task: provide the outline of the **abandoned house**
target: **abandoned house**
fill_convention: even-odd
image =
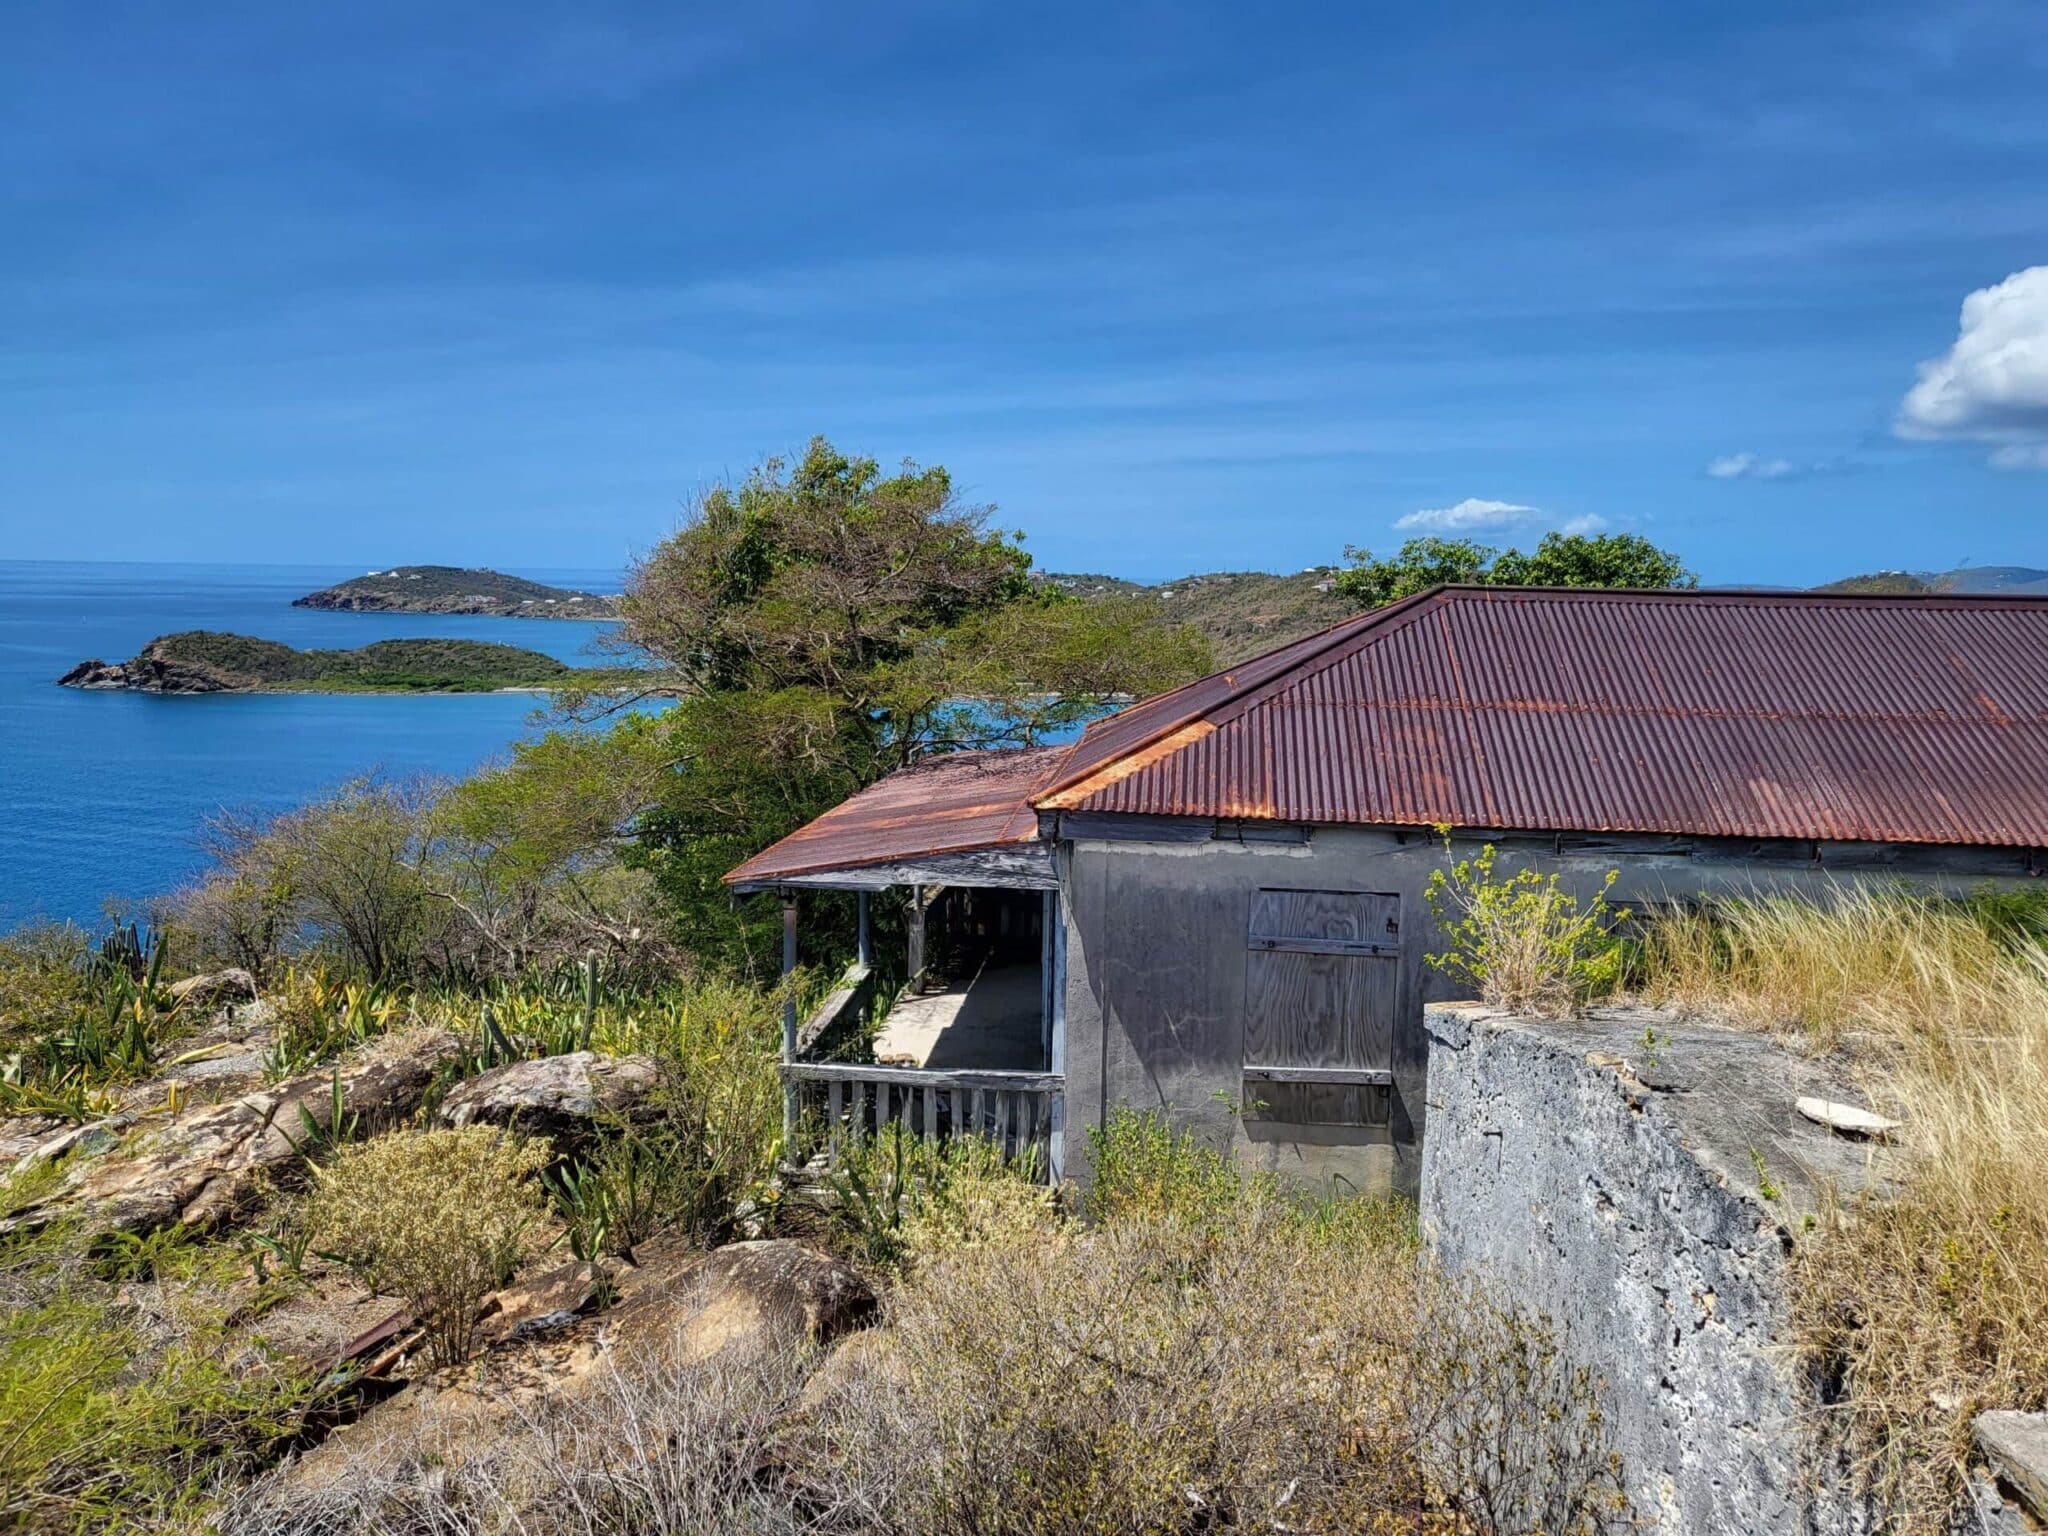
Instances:
[[[860,966],[814,1020],[786,1020],[786,1094],[828,1134],[896,1118],[927,1135],[975,1130],[1041,1146],[1058,1174],[1086,1179],[1086,1134],[1116,1105],[1162,1110],[1263,1168],[1366,1189],[1412,1188],[1425,1120],[1423,1004],[1457,991],[1425,958],[1439,943],[1423,891],[1448,856],[1496,844],[1502,874],[1533,867],[1590,896],[1616,870],[1612,900],[1637,908],[1732,893],[1824,890],[1830,883],[1902,879],[1953,892],[2038,875],[2048,843],[2048,601],[1991,597],[1445,588],[1429,590],[1102,719],[1064,746],[934,756],[856,795],[728,874],[734,889],[783,894],[786,964],[798,958],[801,892],[843,890],[865,893],[900,886],[911,899],[909,986],[882,1021],[871,1063],[808,1061],[806,1047],[857,992]]]

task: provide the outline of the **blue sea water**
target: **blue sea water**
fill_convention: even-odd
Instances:
[[[0,932],[41,916],[97,924],[109,898],[131,903],[177,887],[204,863],[194,840],[206,816],[220,809],[282,811],[363,772],[463,775],[535,733],[536,695],[245,695],[170,697],[59,688],[54,680],[82,659],[126,659],[156,635],[187,629],[226,630],[308,647],[353,647],[388,638],[476,638],[524,646],[572,661],[592,660],[588,648],[603,626],[591,622],[337,613],[290,607],[292,598],[362,572],[357,568],[0,562]],[[520,570],[520,575],[588,590],[618,590],[619,571]]]

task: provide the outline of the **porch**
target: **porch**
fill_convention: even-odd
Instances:
[[[998,1143],[1009,1157],[1031,1156],[1042,1177],[1058,1179],[1063,1162],[1063,919],[1051,849],[1039,838],[1027,791],[1062,749],[992,753],[956,753],[928,760],[877,783],[727,876],[735,891],[775,891],[783,903],[783,970],[791,973],[802,961],[802,898],[807,891],[853,891],[858,897],[858,958],[820,1007],[801,1019],[794,999],[785,1005],[783,1055],[786,1142],[793,1160],[836,1152],[850,1137],[871,1135],[893,1123],[927,1140],[978,1135]],[[883,974],[907,978],[886,1006],[865,1061],[824,1060],[820,1045],[842,1035],[853,1012],[873,1007]],[[904,952],[885,967],[876,963],[871,922],[873,897],[892,890],[907,895]]]
[[[850,1014],[870,1005],[877,968],[872,947],[869,890],[859,892],[860,956],[819,1008],[799,1022],[794,1001],[785,1005],[785,1139],[800,1155],[821,1150],[835,1157],[846,1138],[876,1135],[893,1122],[926,1140],[980,1135],[999,1144],[1008,1158],[1030,1157],[1043,1176],[1058,1178],[1063,1079],[1057,1062],[1059,903],[1052,890],[911,882],[903,984],[875,1026],[869,1061],[819,1060],[818,1047],[841,1031]],[[793,890],[784,894],[784,971],[795,969],[801,954],[800,903]]]

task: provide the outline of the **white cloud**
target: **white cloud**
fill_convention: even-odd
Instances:
[[[1559,531],[1567,535],[1583,535],[1597,532],[1607,526],[1607,519],[1596,514],[1585,514],[1573,518],[1561,525]]]
[[[1767,457],[1747,452],[1738,452],[1713,458],[1705,467],[1705,474],[1714,479],[1750,479],[1773,480],[1789,478],[1801,474],[1801,467],[1783,458]]]
[[[1894,429],[1900,437],[1921,440],[1962,440],[1995,444],[1992,462],[2001,468],[2048,468],[2048,266],[2035,266],[2016,273],[1997,285],[1970,293],[1963,303],[1957,340],[1944,356],[1920,364],[1918,382],[1903,399]]]
[[[1514,528],[1528,524],[1540,515],[1535,507],[1494,500],[1467,498],[1450,507],[1418,510],[1399,518],[1394,526],[1401,530],[1425,530],[1439,532],[1457,532]]]

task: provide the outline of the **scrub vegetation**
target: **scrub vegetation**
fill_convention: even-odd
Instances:
[[[1079,1219],[986,1155],[966,1153],[940,1174],[945,1192],[921,1190],[879,1324],[847,1342],[852,1368],[812,1351],[780,1351],[745,1362],[694,1359],[654,1344],[614,1352],[592,1392],[496,1408],[479,1435],[461,1402],[407,1426],[413,1442],[396,1456],[354,1445],[347,1467],[316,1490],[261,1484],[239,1498],[225,1524],[239,1534],[469,1530],[516,1513],[519,1529],[540,1533],[688,1530],[892,1532],[915,1536],[1271,1530],[1579,1535],[1627,1528],[1617,1462],[1607,1444],[1594,1380],[1568,1363],[1559,1338],[1519,1301],[1443,1280],[1419,1258],[1409,1210],[1372,1200],[1306,1205],[1171,1136],[1157,1120],[1124,1114],[1106,1132],[1101,1211]]]

